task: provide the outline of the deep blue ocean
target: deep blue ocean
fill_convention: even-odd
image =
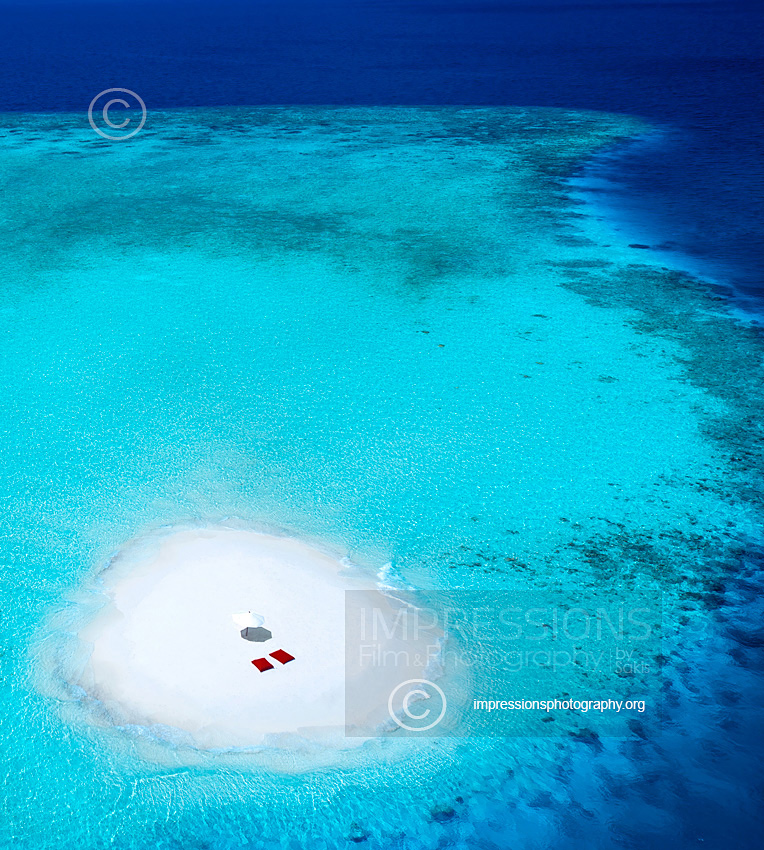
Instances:
[[[618,207],[639,242],[662,246],[696,259],[713,277],[716,270],[745,297],[762,298],[764,274],[764,169],[761,153],[764,136],[764,9],[758,0],[535,2],[447,0],[251,0],[247,2],[124,2],[113,0],[4,3],[0,36],[0,111],[84,111],[94,94],[109,86],[129,88],[141,94],[148,108],[282,104],[547,106],[633,114],[658,121],[667,130],[656,143],[635,146],[601,168],[619,185]]]

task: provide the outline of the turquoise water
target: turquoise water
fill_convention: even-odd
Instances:
[[[209,109],[150,114],[145,130],[129,142],[103,142],[80,116],[3,116],[0,126],[2,273],[0,300],[2,480],[2,718],[4,847],[248,847],[625,846],[645,835],[714,840],[718,807],[754,814],[740,780],[747,776],[745,695],[762,686],[728,624],[747,633],[761,524],[760,427],[762,340],[756,329],[733,320],[710,289],[631,250],[569,195],[566,176],[590,154],[648,128],[631,118],[554,109]],[[165,749],[162,762],[146,758],[143,730],[107,730],[85,722],[50,657],[50,644],[67,647],[82,584],[122,543],[165,525],[220,522],[227,517],[321,541],[359,564],[393,570],[429,599],[487,601],[508,595],[525,605],[597,594],[664,594],[663,696],[628,739],[599,737],[588,718],[561,718],[553,736],[431,738],[411,744],[404,759],[350,755],[337,767],[277,769],[269,762]]]

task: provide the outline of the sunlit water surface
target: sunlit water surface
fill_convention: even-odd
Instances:
[[[756,844],[757,702],[762,696],[759,607],[762,339],[756,328],[733,320],[714,291],[633,247],[571,196],[566,179],[593,152],[650,129],[632,118],[555,110],[359,109],[226,109],[152,113],[142,134],[127,142],[104,142],[77,116],[5,116],[1,125],[0,425],[2,649],[3,846],[19,848],[204,848],[664,847],[719,847],[734,821],[740,849]],[[169,742],[147,745],[151,730],[105,728],[88,722],[52,658],[70,645],[93,572],[127,541],[168,525],[224,523],[227,519],[316,541],[369,570],[383,570],[438,603],[511,598],[526,606],[601,594],[663,593],[663,667],[651,707],[624,739],[595,734],[587,717],[563,717],[542,736],[430,738],[409,742],[403,759],[378,744],[344,755],[339,764],[187,752]],[[502,699],[514,681],[505,672],[487,671]]]

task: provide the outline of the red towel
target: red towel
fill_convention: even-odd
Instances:
[[[282,649],[280,649],[268,654],[273,658],[283,664],[285,664],[295,659],[294,657]]]
[[[251,663],[261,672],[264,672],[268,670],[273,669],[273,665],[265,658],[253,659]]]

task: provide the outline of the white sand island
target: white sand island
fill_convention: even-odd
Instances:
[[[107,602],[78,635],[93,650],[76,683],[119,725],[174,727],[191,735],[196,746],[206,749],[248,748],[272,743],[276,735],[336,743],[343,735],[345,720],[345,590],[366,590],[371,604],[397,607],[405,604],[378,592],[373,581],[354,579],[337,559],[293,538],[222,527],[173,531],[147,545],[135,545],[120,552],[99,576]],[[376,671],[369,687],[368,717],[384,725],[388,684]],[[240,632],[241,612],[255,611],[253,623],[261,623],[273,636],[262,642],[243,639]],[[421,668],[389,670],[389,683],[423,674]],[[264,658],[274,667],[261,673],[251,661]],[[269,654],[283,650],[295,659],[284,663]],[[389,644],[393,651],[400,649],[393,638]]]

